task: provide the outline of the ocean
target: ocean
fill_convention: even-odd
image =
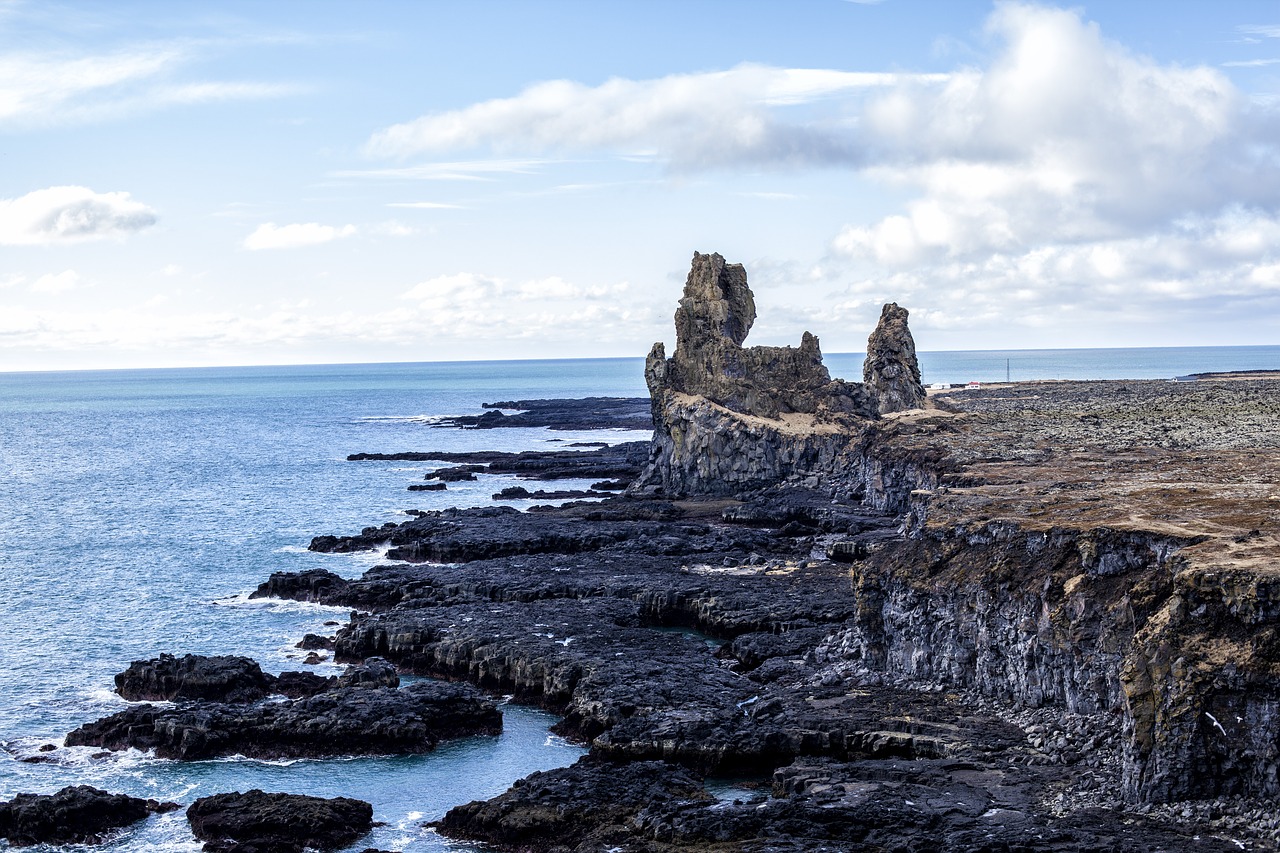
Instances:
[[[50,793],[72,783],[187,804],[199,796],[248,788],[359,798],[373,803],[379,828],[353,846],[415,851],[470,850],[421,828],[455,804],[499,794],[519,777],[575,761],[585,750],[551,735],[552,714],[507,703],[503,735],[456,740],[425,756],[328,760],[171,762],[133,752],[102,757],[94,748],[58,749],[47,763],[24,762],[77,726],[126,706],[112,691],[112,677],[131,662],[164,653],[248,654],[272,672],[306,668],[294,644],[307,632],[330,633],[348,614],[342,609],[246,598],[272,572],[323,567],[352,578],[376,562],[372,555],[318,555],[305,550],[311,537],[404,519],[403,510],[489,504],[491,494],[519,480],[491,474],[442,492],[406,492],[431,463],[347,463],[346,454],[360,451],[549,449],[574,441],[648,438],[639,432],[574,433],[529,429],[459,430],[433,427],[437,416],[478,412],[482,402],[541,397],[643,396],[643,359],[255,367],[0,374],[0,682],[0,801],[22,792]],[[1280,347],[922,353],[925,382],[995,381],[1010,378],[1167,378],[1205,370],[1280,369]],[[103,847],[111,851],[199,851],[181,811],[152,819]],[[861,355],[828,355],[833,374],[855,380],[860,374]],[[341,670],[328,662],[315,668],[323,674]]]

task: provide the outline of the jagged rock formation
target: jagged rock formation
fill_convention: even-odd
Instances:
[[[735,495],[788,481],[816,486],[827,480],[837,467],[837,459],[858,435],[858,425],[883,414],[923,405],[924,395],[905,310],[888,304],[870,341],[866,385],[831,378],[822,360],[818,339],[805,331],[799,347],[742,346],[755,320],[755,303],[742,264],[727,264],[719,254],[696,254],[675,317],[677,346],[669,360],[662,342],[655,344],[646,361],[646,379],[651,395],[655,433],[648,466],[631,493]]]
[[[884,414],[922,407],[926,396],[916,355],[914,341],[907,326],[908,312],[894,303],[884,305],[879,323],[868,341],[867,356],[864,366],[864,384],[866,392],[875,401],[879,413]]]

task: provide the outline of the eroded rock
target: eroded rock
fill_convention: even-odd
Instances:
[[[114,794],[89,786],[67,786],[53,795],[19,794],[8,802],[0,803],[0,838],[5,838],[14,847],[47,844],[59,845],[93,843],[99,841],[112,832],[140,821],[152,814],[171,811],[179,807],[175,804],[141,799],[119,794]]]
[[[330,799],[286,793],[268,793],[256,789],[241,793],[224,793],[198,799],[187,809],[187,819],[195,836],[205,842],[204,849],[210,853],[268,853],[300,853],[305,848],[327,851],[337,850],[352,843],[372,829],[372,806],[366,802],[344,797]]]

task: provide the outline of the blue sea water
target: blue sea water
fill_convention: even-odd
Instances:
[[[421,828],[453,805],[499,793],[524,774],[573,762],[583,750],[549,735],[550,714],[507,704],[503,735],[459,740],[425,756],[277,762],[238,759],[183,763],[130,752],[103,758],[90,749],[57,749],[50,764],[21,761],[81,724],[125,707],[111,691],[113,675],[131,662],[164,653],[249,654],[270,671],[304,667],[294,644],[306,632],[331,633],[346,611],[288,602],[249,600],[246,595],[272,572],[322,567],[353,577],[377,561],[370,555],[317,555],[305,550],[311,537],[405,518],[404,509],[487,504],[491,494],[517,480],[490,474],[442,493],[405,491],[431,464],[345,462],[352,451],[547,449],[602,435],[533,429],[457,430],[432,427],[432,417],[477,412],[483,402],[517,398],[644,395],[641,358],[596,360],[315,366],[0,374],[0,743],[0,799],[80,783],[182,803],[213,793],[254,788],[366,799],[384,825],[356,845],[408,851],[468,850]],[[1010,378],[1167,378],[1197,371],[1280,368],[1280,346],[1163,350],[1091,350],[921,354],[926,382],[992,381]],[[152,819],[105,846],[110,851],[199,851],[179,812]],[[858,378],[862,356],[835,354],[826,359],[834,375]],[[608,440],[631,440],[647,434],[612,430]]]

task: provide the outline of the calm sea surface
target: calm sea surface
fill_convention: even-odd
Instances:
[[[495,795],[532,771],[572,763],[583,751],[548,734],[553,716],[507,704],[502,736],[461,740],[419,757],[267,762],[236,759],[181,764],[134,753],[95,758],[96,749],[59,749],[52,764],[20,761],[73,728],[125,706],[111,691],[113,675],[131,662],[164,653],[249,654],[271,671],[303,667],[294,644],[306,632],[331,633],[346,611],[293,603],[250,601],[245,596],[272,572],[322,567],[353,577],[375,562],[368,556],[311,554],[304,547],[316,534],[356,532],[363,526],[404,519],[403,509],[486,504],[491,494],[518,481],[494,474],[440,493],[405,491],[432,464],[344,462],[348,452],[549,448],[601,434],[514,429],[466,431],[432,428],[431,417],[476,412],[484,401],[541,397],[642,396],[642,359],[592,360],[280,367],[0,374],[0,743],[0,799],[84,783],[134,795],[188,802],[202,795],[248,788],[362,798],[375,804],[375,819],[388,824],[354,846],[412,851],[465,850],[420,828],[455,804]],[[923,353],[925,382],[990,381],[1012,378],[1166,378],[1198,371],[1280,368],[1280,347]],[[106,847],[109,851],[199,851],[180,812],[153,819]],[[836,354],[826,358],[834,375],[858,379],[862,357]],[[611,432],[609,441],[648,437],[640,432]]]

